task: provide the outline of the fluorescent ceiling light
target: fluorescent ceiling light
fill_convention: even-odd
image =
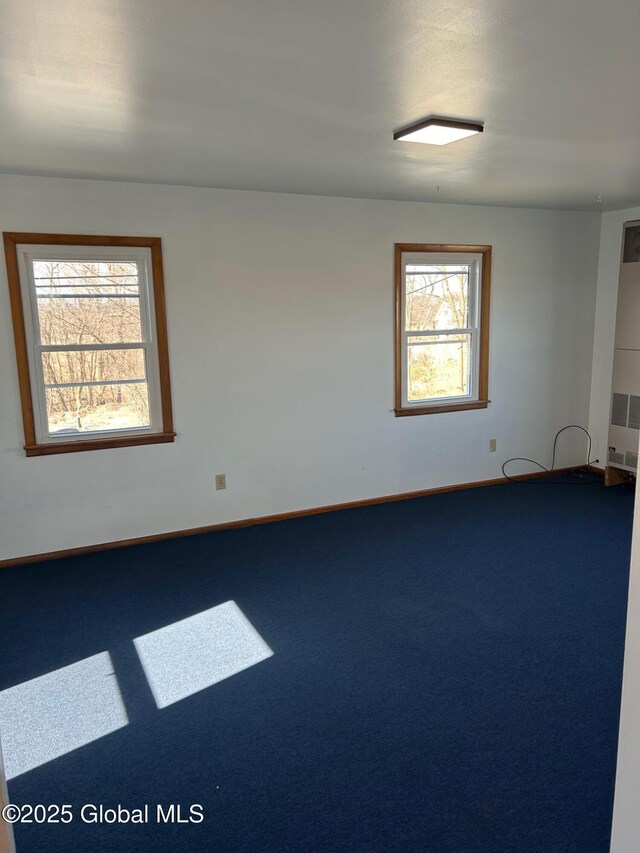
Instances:
[[[416,142],[437,145],[445,145],[463,138],[483,132],[483,125],[479,123],[458,121],[446,119],[429,118],[394,133],[394,140]]]

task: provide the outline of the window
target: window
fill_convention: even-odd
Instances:
[[[160,238],[150,238],[4,233],[4,240],[18,367],[26,451],[27,456],[174,441],[173,432]]]
[[[491,246],[409,244],[395,244],[396,305],[396,337],[395,412],[397,416],[426,414],[484,408],[488,405],[488,347]]]

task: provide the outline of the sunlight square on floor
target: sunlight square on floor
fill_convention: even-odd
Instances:
[[[0,733],[7,781],[126,726],[128,719],[114,670],[110,654],[105,651],[0,692]]]
[[[134,643],[158,708],[163,708],[211,686],[272,656],[273,652],[251,624],[234,601],[229,601],[137,638]]]

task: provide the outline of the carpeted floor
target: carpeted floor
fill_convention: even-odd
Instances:
[[[557,486],[538,483],[479,488],[0,571],[0,604],[3,644],[0,688],[4,690],[108,651],[129,722],[114,731],[10,780],[12,802],[72,805],[71,824],[16,826],[18,853],[129,851],[211,853],[330,853],[334,851],[447,853],[607,853],[609,845],[623,649],[633,497],[629,487]],[[134,639],[232,600],[274,654],[208,687],[158,709]],[[86,803],[133,808],[152,804],[203,805],[204,822],[157,824],[155,815],[144,825],[82,823],[78,812]],[[165,643],[159,676],[172,689],[188,691],[199,649],[179,646],[177,633]]]

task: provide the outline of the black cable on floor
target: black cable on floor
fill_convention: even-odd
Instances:
[[[600,460],[589,461],[590,459],[592,446],[592,438],[590,434],[584,427],[574,424],[570,424],[560,429],[556,434],[554,440],[553,447],[551,468],[547,468],[543,465],[535,460],[524,457],[513,457],[505,461],[502,466],[502,472],[505,478],[512,482],[531,484],[560,485],[576,485],[597,484],[602,482],[601,477],[588,471],[578,474],[582,478],[578,481],[574,480],[570,480],[554,481],[543,478],[527,480],[510,476],[507,474],[505,469],[508,464],[514,461],[525,461],[537,466],[542,470],[548,473],[552,473],[555,467],[558,437],[566,430],[574,428],[581,430],[586,434],[588,439],[587,462],[585,468]]]

